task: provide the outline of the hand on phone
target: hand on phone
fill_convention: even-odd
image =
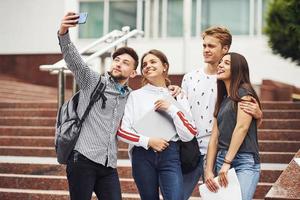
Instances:
[[[82,24],[86,22],[88,13],[81,13],[77,14],[74,12],[68,12],[63,18],[61,21],[61,25],[60,27],[59,34],[62,35],[66,33],[70,27],[76,27],[78,23],[79,24]]]
[[[70,27],[76,27],[76,26],[78,22],[79,15],[74,12],[68,12],[63,18],[61,21],[61,25],[59,30],[59,34],[62,35],[66,33]]]

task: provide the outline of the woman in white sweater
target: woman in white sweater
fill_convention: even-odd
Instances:
[[[177,106],[170,101],[166,100],[166,96],[171,96],[170,92],[167,87],[170,83],[168,76],[169,63],[166,56],[160,50],[151,50],[143,55],[141,62],[141,72],[143,76],[143,87],[134,91],[129,95],[125,108],[125,110],[121,125],[117,133],[118,139],[129,143],[129,152],[132,163],[132,173],[140,194],[142,200],[159,200],[159,188],[164,199],[169,200],[183,200],[183,187],[179,149],[178,140],[189,141],[198,133],[192,120],[188,120],[183,113],[185,112],[190,114],[190,108],[186,97],[176,99],[180,106]],[[143,134],[143,130],[138,132],[134,130],[134,124],[142,118],[142,117],[151,110],[167,113],[172,119],[176,130],[173,137],[167,142],[163,137],[164,133],[160,133],[162,137],[149,137]],[[186,110],[183,112],[177,107],[181,107]],[[159,124],[153,124],[153,126],[159,126]]]

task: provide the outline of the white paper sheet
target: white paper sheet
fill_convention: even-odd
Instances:
[[[214,179],[218,185],[219,187],[219,189],[217,193],[212,192],[207,188],[205,184],[200,185],[199,188],[200,193],[201,197],[202,200],[242,200],[240,185],[235,172],[234,168],[233,168],[229,170],[227,175],[228,179],[228,186],[225,188],[220,186],[218,182],[218,177],[215,177]]]

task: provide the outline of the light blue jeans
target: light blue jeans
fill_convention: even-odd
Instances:
[[[243,200],[252,200],[253,197],[259,180],[260,172],[260,164],[255,163],[254,160],[254,155],[251,153],[237,153],[233,161],[232,162],[231,168],[234,168],[236,172],[240,185],[241,189],[242,197]],[[216,165],[216,169],[218,174],[223,164],[225,156],[226,156],[227,150],[219,150],[217,154]]]

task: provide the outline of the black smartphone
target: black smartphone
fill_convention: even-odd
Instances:
[[[86,12],[82,12],[84,13],[79,13],[78,24],[82,24],[86,23],[87,17],[88,17],[88,13]]]

